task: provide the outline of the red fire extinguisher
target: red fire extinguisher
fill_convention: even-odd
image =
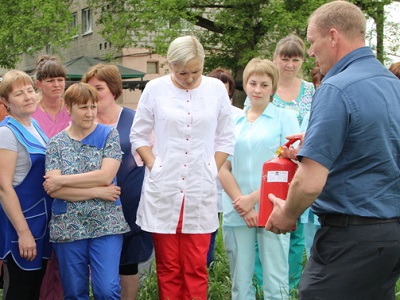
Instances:
[[[266,224],[273,209],[273,203],[269,200],[268,195],[271,193],[277,197],[286,200],[290,182],[292,180],[298,165],[289,159],[281,157],[281,153],[284,146],[288,147],[300,139],[298,138],[294,138],[290,140],[276,151],[277,157],[267,161],[263,165],[261,184],[258,223],[258,227],[264,227]]]

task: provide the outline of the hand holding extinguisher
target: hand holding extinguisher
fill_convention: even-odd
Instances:
[[[300,139],[300,137],[295,137],[279,148],[276,153],[278,156],[273,159],[266,161],[263,165],[262,177],[261,181],[260,202],[258,224],[259,228],[265,226],[274,207],[274,205],[268,197],[270,193],[281,199],[286,199],[290,183],[294,175],[298,165],[288,158],[284,158],[280,155],[284,146],[288,147]]]
[[[304,138],[305,133],[303,132],[301,133],[294,134],[286,137],[289,141],[289,142],[285,144],[278,149],[278,151],[281,150],[281,155],[282,157],[291,159],[297,161],[297,154],[302,145]],[[287,146],[287,144],[289,144],[291,139],[296,139],[300,140],[300,143],[295,147],[297,148],[293,148],[291,144]]]
[[[281,199],[272,194],[269,194],[268,197],[271,202],[272,202],[273,206],[273,214],[274,218],[273,219],[273,223],[271,223],[270,217],[265,226],[265,229],[272,232],[276,234],[284,234],[292,231],[296,229],[296,225],[298,220],[298,216],[294,216],[288,215],[285,211],[285,205],[286,200]],[[282,229],[282,224],[289,224],[286,229]]]

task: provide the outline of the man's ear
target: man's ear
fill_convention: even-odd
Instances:
[[[328,35],[330,39],[331,47],[335,47],[337,44],[339,39],[339,35],[338,31],[334,28],[331,28],[328,33]]]

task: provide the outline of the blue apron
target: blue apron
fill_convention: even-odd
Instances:
[[[119,134],[122,153],[122,163],[117,174],[117,182],[121,189],[121,200],[125,218],[130,227],[131,231],[124,234],[124,240],[120,263],[122,265],[132,264],[145,261],[152,255],[153,246],[152,237],[150,233],[142,231],[140,227],[136,223],[136,215],[138,208],[144,176],[144,167],[137,166],[131,151],[130,132],[135,114],[133,110],[127,108],[123,108],[117,126]]]
[[[0,256],[3,260],[7,255],[11,253],[15,261],[22,270],[37,270],[42,268],[42,259],[50,258],[52,248],[49,239],[48,224],[50,217],[50,210],[52,198],[46,194],[42,185],[44,181],[45,169],[45,154],[46,148],[29,132],[17,121],[10,117],[6,117],[0,124],[0,126],[6,126],[10,128],[20,143],[25,147],[29,154],[31,163],[31,167],[27,175],[19,185],[14,187],[16,193],[20,202],[21,208],[32,234],[36,242],[37,256],[33,261],[29,261],[20,256],[18,241],[18,236],[13,226],[2,208],[0,206]],[[33,125],[47,144],[48,139],[35,121],[31,119]]]

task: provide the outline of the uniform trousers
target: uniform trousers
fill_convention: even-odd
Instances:
[[[258,244],[260,261],[262,266],[264,299],[273,300],[289,299],[289,290],[288,286],[289,282],[288,276],[289,270],[288,261],[288,257],[290,238],[290,234],[282,235],[277,235],[262,228],[249,228],[246,226],[233,227],[229,226],[223,226],[223,234],[225,247],[229,262],[232,284],[232,300],[255,300],[255,290],[253,284],[253,277],[255,268],[256,246],[256,241]]]
[[[311,251],[311,256],[302,275],[299,287],[299,299],[306,300],[395,300],[395,286],[400,274],[400,225],[398,221],[389,223],[364,225],[328,226],[323,225],[316,233]]]
[[[178,226],[175,234],[166,234],[152,233],[153,238],[155,253],[159,294],[159,300],[207,300],[208,281],[207,260],[207,255],[210,243],[211,233],[201,234],[186,234],[182,233],[182,221],[184,205],[182,205]]]
[[[89,300],[89,277],[91,276],[93,295],[96,300],[103,300],[120,299],[119,265],[123,239],[123,234],[116,235],[108,235],[100,237],[80,240],[63,243],[54,243],[53,247],[56,253],[59,266],[61,279],[64,292],[64,300],[84,300]]]
[[[297,290],[300,279],[303,269],[303,260],[305,247],[304,230],[304,224],[298,220],[295,230],[290,233],[290,244],[288,262],[289,260],[289,284],[291,290]]]

